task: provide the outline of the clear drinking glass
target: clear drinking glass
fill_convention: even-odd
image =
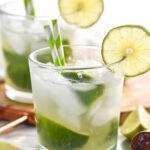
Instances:
[[[36,115],[38,136],[41,149],[44,148],[50,150],[116,150],[118,125],[120,110],[120,105],[124,76],[119,72],[114,72],[102,63],[100,55],[100,47],[92,46],[64,46],[73,50],[73,54],[67,63],[66,67],[56,67],[51,62],[50,52],[49,48],[43,48],[32,53],[29,57],[29,62],[32,85],[34,100],[34,106]]]
[[[58,6],[58,0],[43,0],[45,1],[38,0],[34,1],[34,5],[36,16],[27,16],[24,5],[24,0],[16,0],[3,4],[0,8],[1,36],[2,34],[2,46],[6,67],[6,93],[7,97],[13,100],[26,103],[32,103],[31,85],[28,62],[28,55],[33,51],[40,48],[47,47],[48,45],[44,29],[44,25],[50,24],[51,18],[58,18],[61,25],[61,35],[63,40],[63,44],[73,44],[77,43],[77,42],[81,44],[87,42],[81,40],[81,35],[79,36],[81,31],[77,26],[71,25],[64,21],[60,14]],[[88,30],[85,28],[84,32]],[[67,54],[69,55],[69,49]]]

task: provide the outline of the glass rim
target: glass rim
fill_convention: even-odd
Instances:
[[[67,70],[65,71],[69,70],[67,71],[76,70],[88,70],[97,69],[108,68],[118,64],[124,60],[125,58],[123,57],[122,59],[110,64],[106,64],[102,63],[104,64],[97,66],[99,65],[87,67],[73,67],[57,66],[51,65],[43,63],[39,61],[35,58],[39,53],[45,51],[49,49],[49,47],[44,47],[46,48],[42,48],[34,51],[29,55],[29,61],[33,62],[33,63],[38,65],[39,66],[43,68],[50,69],[50,68],[54,70]],[[88,45],[63,45],[63,47],[77,47],[92,48],[94,50],[100,50],[101,48],[100,46]]]
[[[1,9],[4,7],[9,4],[13,3],[15,1],[13,0],[14,1],[10,1],[4,2],[4,3],[0,5],[0,14],[9,15],[7,16],[22,18],[31,19],[44,20],[42,19],[48,20],[54,18],[59,18],[59,17],[67,15],[68,14],[60,15],[46,16],[35,16],[37,15],[33,16],[29,15],[25,15],[15,14],[14,12],[14,14],[4,10],[5,9]]]

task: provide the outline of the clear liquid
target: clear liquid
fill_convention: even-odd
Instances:
[[[52,150],[97,150],[116,149],[117,137],[118,124],[122,87],[123,77],[117,77],[108,71],[99,77],[100,72],[87,73],[93,80],[89,82],[90,78],[86,80],[84,75],[79,74],[79,78],[84,78],[84,80],[81,79],[79,82],[72,82],[70,85],[70,79],[68,80],[65,79],[59,74],[52,75],[52,73],[45,72],[42,77],[42,69],[40,72],[41,74],[35,73],[32,80],[33,84],[33,93],[36,100],[35,102],[35,106],[37,121],[37,127],[40,144],[46,148]]]
[[[35,34],[22,32],[17,32],[9,30],[5,30],[7,31],[3,31],[2,38],[3,52],[5,60],[6,72],[6,84],[8,85],[16,90],[26,92],[31,92],[31,84],[29,68],[28,59],[29,54],[34,50],[38,48],[40,48],[47,45],[47,42],[45,38],[44,40],[44,36],[43,33],[39,33]],[[38,39],[36,38],[37,36],[38,38]],[[37,42],[37,46],[36,44]]]

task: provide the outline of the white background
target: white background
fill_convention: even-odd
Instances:
[[[104,2],[104,11],[101,17],[99,22],[96,26],[99,28],[99,32],[96,33],[99,34],[100,39],[96,39],[99,40],[101,44],[101,42],[103,38],[111,28],[121,25],[132,24],[136,24],[144,26],[147,30],[150,30],[150,0],[103,0]],[[2,72],[4,64],[3,62],[1,50],[0,53],[0,76],[1,76],[3,72]],[[0,4],[5,3],[3,2],[9,1],[7,0],[0,0]],[[44,4],[44,0],[42,0],[43,2]],[[0,44],[1,46],[1,42]],[[12,0],[9,0],[10,1]]]

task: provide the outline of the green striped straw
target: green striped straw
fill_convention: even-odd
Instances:
[[[28,15],[35,16],[35,10],[33,5],[33,1],[31,0],[24,0],[24,3],[27,16]]]
[[[54,37],[50,26],[49,25],[45,25],[44,28],[47,35],[47,38],[50,49],[51,57],[52,55],[53,63],[57,66],[62,66],[58,53],[56,47]]]
[[[57,19],[53,19],[52,22],[53,31],[54,35],[55,44],[60,58],[62,66],[65,66],[65,60],[63,47],[62,42],[60,31],[59,24],[58,25],[58,20]]]

